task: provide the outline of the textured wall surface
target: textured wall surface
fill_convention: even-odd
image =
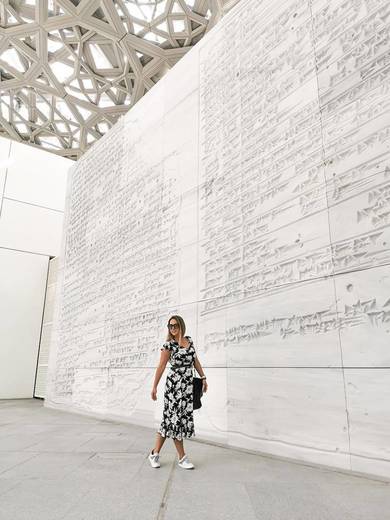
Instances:
[[[211,384],[202,409],[196,413],[196,435],[232,445],[353,470],[390,476],[390,412],[387,404],[390,396],[390,95],[390,6],[388,1],[359,0],[260,2],[243,1],[76,164],[68,190],[68,207],[46,405],[157,426],[162,414],[162,383],[157,406],[150,398],[150,388],[170,313],[183,315]]]

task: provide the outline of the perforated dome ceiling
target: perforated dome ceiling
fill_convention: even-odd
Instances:
[[[120,115],[124,113],[146,93],[207,31],[237,0],[0,0],[0,135],[41,147],[64,156],[75,159],[112,126]]]

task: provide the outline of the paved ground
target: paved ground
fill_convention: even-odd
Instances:
[[[195,471],[178,468],[172,441],[167,440],[161,455],[162,466],[158,469],[151,468],[146,457],[154,438],[154,430],[117,422],[106,421],[44,408],[42,400],[33,399],[0,400],[0,520],[200,520],[385,520],[390,518],[390,484],[232,450],[187,440],[187,451],[196,466]]]

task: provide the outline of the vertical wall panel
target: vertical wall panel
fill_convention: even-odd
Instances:
[[[0,248],[0,335],[1,339],[0,352],[0,399],[29,398],[33,397],[36,367],[40,337],[48,264],[48,257],[40,255],[23,253]]]
[[[57,284],[58,266],[58,257],[49,260],[48,273],[48,277],[46,290],[44,310],[43,314],[41,335],[38,359],[37,364],[36,378],[34,396],[44,398],[46,395],[46,386],[48,370],[48,364],[50,347],[51,335],[53,324],[54,309],[55,293]]]
[[[12,147],[11,160],[8,167],[7,184],[4,196],[12,199],[63,211],[65,194],[67,171],[71,164],[69,160],[67,159],[34,147],[27,146],[23,143],[12,142]]]
[[[31,251],[49,256],[59,254],[63,224],[63,212],[44,208],[4,198],[0,223],[0,243],[2,247],[30,252]]]
[[[46,288],[46,274],[49,257],[59,253],[63,224],[63,204],[65,196],[64,186],[70,161],[33,147],[0,138],[0,252],[1,258],[0,281],[0,299],[4,307],[0,315],[0,355],[4,372],[2,376],[0,398],[32,397],[33,393],[43,309],[43,300]],[[37,373],[36,394],[43,397],[46,378],[45,367]],[[49,324],[44,331],[42,348],[43,356],[47,358]],[[50,303],[50,291],[47,299]]]

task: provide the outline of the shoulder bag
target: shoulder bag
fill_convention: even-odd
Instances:
[[[193,369],[193,410],[201,408],[202,404],[201,402],[201,398],[203,394],[203,380],[200,378],[195,376],[195,372]]]

